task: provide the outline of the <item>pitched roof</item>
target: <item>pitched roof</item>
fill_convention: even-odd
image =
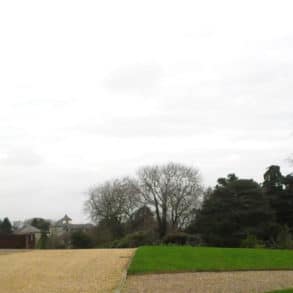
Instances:
[[[51,225],[54,227],[62,227],[66,224],[64,223],[68,223],[72,221],[72,220],[66,213],[65,216]]]
[[[64,221],[72,221],[72,220],[66,213],[65,216],[61,219]]]
[[[18,230],[13,233],[15,234],[30,234],[41,233],[41,230],[31,225],[27,224],[25,225],[21,228]]]

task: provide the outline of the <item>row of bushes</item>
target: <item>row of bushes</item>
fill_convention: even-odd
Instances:
[[[146,245],[170,244],[183,245],[200,246],[205,245],[199,236],[182,232],[176,232],[168,234],[161,240],[159,240],[154,233],[148,232],[137,232],[135,233],[129,234],[122,238],[114,241],[110,243],[107,247],[112,248],[131,248]],[[266,248],[287,249],[293,249],[293,238],[288,227],[287,226],[283,226],[276,239],[272,239],[266,242],[259,240],[256,236],[252,234],[248,234],[246,238],[241,241],[241,247],[246,248],[261,248],[268,247]]]
[[[278,234],[276,239],[269,239],[271,240],[265,242],[258,239],[257,238],[256,236],[252,234],[248,234],[246,238],[245,239],[241,241],[241,247],[248,248],[264,248],[262,247],[281,249],[293,249],[293,239],[289,229],[287,225],[283,226]]]
[[[142,231],[128,234],[122,238],[113,241],[107,244],[100,245],[100,247],[117,248],[131,248],[138,247],[144,245],[172,244],[183,245],[200,245],[201,242],[199,238],[193,235],[187,233],[181,232],[167,234],[161,241],[155,233],[146,231]],[[64,235],[59,237],[48,237],[44,233],[38,243],[37,247],[40,249],[64,249],[69,247],[77,249],[80,248],[93,248],[96,246],[91,236],[87,233],[81,231],[77,231],[72,233],[66,237]]]
[[[182,232],[176,232],[168,234],[160,241],[155,234],[151,232],[145,232],[141,231],[126,235],[126,236],[118,240],[113,241],[106,247],[113,248],[132,248],[144,245],[153,245],[166,244],[189,245],[200,245],[201,243],[200,239],[197,236]]]
[[[156,233],[149,231],[142,231],[140,232],[131,233],[119,239],[112,241],[107,244],[100,245],[100,247],[117,248],[132,248],[147,245],[172,244],[198,246],[205,245],[199,236],[182,232],[175,232],[167,234],[163,239],[159,239]],[[81,231],[77,231],[62,238],[48,238],[43,235],[39,241],[38,248],[55,248],[59,249],[64,248],[92,248],[97,247],[91,234]],[[287,226],[283,226],[280,231],[276,239],[265,242],[260,240],[253,234],[248,234],[246,238],[241,241],[241,247],[246,248],[264,248],[262,247],[285,249],[293,249],[293,239],[289,229]]]

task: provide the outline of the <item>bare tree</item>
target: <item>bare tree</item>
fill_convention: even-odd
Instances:
[[[175,229],[181,228],[187,224],[192,214],[199,205],[202,193],[201,178],[197,169],[179,164],[169,163],[167,165],[146,167],[141,168],[138,172],[140,190],[143,198],[147,204],[154,207],[159,230],[160,237],[162,237],[166,234],[169,223],[174,230]]]
[[[125,178],[121,180],[117,179],[112,181],[108,181],[103,184],[98,186],[94,188],[89,191],[89,198],[85,204],[85,209],[86,211],[94,222],[98,223],[103,220],[106,223],[122,223],[126,221],[137,206],[139,199],[139,195],[138,191],[137,186],[134,181],[129,178]]]

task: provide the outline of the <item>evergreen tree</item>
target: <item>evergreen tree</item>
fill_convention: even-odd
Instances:
[[[128,232],[131,233],[139,231],[146,231],[150,230],[155,229],[156,225],[156,224],[153,213],[149,207],[145,205],[135,211],[130,217],[129,221],[128,222]]]
[[[217,185],[212,193],[205,199],[196,221],[197,229],[202,235],[203,238],[208,244],[222,246],[239,246],[242,240],[246,238],[249,233],[261,239],[269,238],[265,227],[269,227],[273,221],[273,213],[269,206],[267,199],[262,194],[260,186],[252,180],[242,179],[238,179],[234,174],[230,174],[227,178],[220,178]]]
[[[289,175],[285,177],[281,174],[280,167],[278,166],[270,166],[264,175],[263,190],[264,193],[270,202],[271,208],[275,211],[277,223],[282,226],[287,225],[291,231],[293,228],[293,176]]]
[[[267,170],[264,175],[264,180],[263,187],[266,193],[274,193],[279,192],[283,190],[284,178],[282,174],[281,175],[280,167],[275,165],[271,165]]]
[[[39,229],[43,232],[45,232],[49,231],[50,224],[49,221],[47,221],[41,218],[33,218],[31,222],[31,225]]]
[[[0,232],[4,234],[11,234],[12,232],[12,226],[8,218],[6,216],[2,222],[0,228]]]

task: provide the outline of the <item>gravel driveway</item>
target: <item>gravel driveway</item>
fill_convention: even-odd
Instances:
[[[0,251],[0,293],[85,293],[112,292],[119,286],[122,279],[128,263],[134,252],[132,249],[90,249],[88,250],[34,250],[23,252],[10,250],[10,251]]]
[[[293,287],[293,271],[248,271],[246,272],[222,272],[218,273],[214,272],[200,273],[186,273],[164,274],[145,275],[135,276],[128,276],[124,291],[124,293],[158,293],[156,292],[164,293],[168,292],[185,293],[191,292],[206,293],[259,293],[277,289]]]

